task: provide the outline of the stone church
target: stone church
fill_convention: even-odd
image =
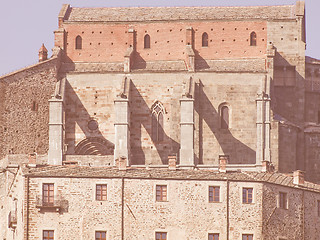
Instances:
[[[142,239],[147,240],[320,240],[320,60],[305,56],[306,42],[304,1],[297,1],[295,5],[277,6],[220,7],[79,8],[64,4],[58,16],[58,29],[54,32],[55,44],[50,59],[44,44],[39,51],[39,63],[0,77],[0,239],[13,240],[57,239],[116,240]]]

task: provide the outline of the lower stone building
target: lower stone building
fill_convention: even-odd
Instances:
[[[114,239],[175,240],[179,239],[196,240],[210,239],[257,240],[267,239],[287,240],[300,239],[317,240],[319,236],[320,222],[320,186],[303,180],[303,172],[298,171],[292,176],[268,172],[267,168],[262,172],[224,171],[223,163],[218,170],[189,170],[177,169],[173,161],[168,168],[128,168],[120,162],[119,167],[106,167],[102,168],[74,165],[37,167],[32,165],[26,165],[20,168],[7,170],[6,174],[15,176],[7,185],[8,189],[7,196],[9,207],[1,209],[2,222],[6,222],[3,216],[8,217],[8,227],[0,232],[1,239],[89,239]]]

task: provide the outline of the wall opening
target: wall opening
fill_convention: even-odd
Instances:
[[[147,33],[144,37],[144,47],[145,49],[149,49],[150,47],[150,37]]]
[[[76,40],[75,45],[75,49],[82,49],[82,40],[81,36],[77,35],[79,36],[77,36],[75,42]]]

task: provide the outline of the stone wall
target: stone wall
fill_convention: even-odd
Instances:
[[[255,127],[256,105],[256,95],[261,83],[262,74],[245,73],[241,74],[229,73],[197,73],[192,75],[179,73],[133,73],[125,76],[131,79],[129,106],[131,123],[130,129],[131,141],[131,156],[134,164],[167,164],[168,154],[178,154],[180,145],[180,105],[179,101],[184,91],[184,85],[191,76],[197,81],[196,94],[196,105],[195,112],[198,118],[195,128],[196,137],[195,144],[197,158],[199,164],[218,164],[218,154],[225,154],[230,155],[230,163],[255,163],[256,133]],[[110,150],[106,155],[113,155],[114,139],[114,99],[120,92],[121,83],[125,74],[93,74],[71,73],[67,75],[68,82],[66,90],[66,142],[68,146],[67,154],[74,154],[76,146],[83,140],[87,138],[101,138]],[[159,100],[165,109],[164,122],[165,136],[163,142],[155,142],[151,140],[151,117],[152,105]],[[230,129],[220,129],[219,105],[227,103],[230,109]],[[97,120],[99,128],[93,131],[88,128],[88,124],[91,119]],[[248,120],[245,116],[254,116]]]
[[[317,211],[317,202],[320,198],[320,194],[311,192],[279,186],[269,184],[265,184],[263,188],[263,227],[264,231],[263,232],[264,239],[277,239],[281,237],[285,239],[312,239],[316,240],[318,237],[318,231],[319,217]],[[279,192],[287,193],[287,208],[285,209],[279,207]]]
[[[48,100],[53,93],[55,84],[57,80],[57,70],[58,58],[52,59],[38,64],[1,78],[0,80],[4,86],[4,95],[0,96],[4,98],[3,105],[3,111],[1,111],[1,115],[3,123],[1,131],[3,135],[0,150],[0,159],[7,154],[26,154],[36,152],[40,154],[47,154],[48,146]]]
[[[193,239],[206,239],[209,233],[219,233],[221,238],[226,239],[227,231],[227,207],[229,211],[229,239],[240,239],[243,233],[254,234],[255,239],[261,239],[262,201],[262,183],[241,183],[231,182],[229,194],[226,181],[213,181],[157,180],[125,179],[122,186],[122,179],[80,178],[30,178],[29,240],[38,239],[43,230],[55,230],[55,238],[71,238],[76,235],[81,236],[85,239],[92,239],[96,230],[107,231],[108,239],[121,239],[122,213],[123,212],[124,239],[133,236],[144,239],[154,239],[155,231],[167,232],[170,239]],[[42,183],[54,183],[54,191],[61,195],[67,204],[59,212],[36,208],[35,203],[36,196],[42,193]],[[167,185],[168,193],[168,200],[164,202],[157,202],[155,198],[155,191],[156,185]],[[107,184],[107,201],[95,201],[95,184]],[[220,201],[216,203],[208,203],[208,186],[220,186]],[[242,187],[254,187],[254,199],[252,204],[242,204]]]
[[[221,239],[227,239],[227,233],[230,239],[241,239],[242,234],[253,234],[254,239],[277,239],[281,237],[287,239],[305,239],[316,240],[319,222],[317,210],[317,203],[320,199],[320,194],[312,191],[266,183],[246,181],[203,180],[167,179],[137,179],[105,178],[43,178],[31,177],[30,181],[29,230],[29,239],[38,239],[43,230],[55,230],[55,238],[67,237],[71,238],[75,235],[80,235],[87,239],[93,239],[95,231],[106,231],[109,239],[119,239],[123,233],[124,239],[133,236],[144,239],[154,239],[155,232],[167,232],[169,239],[192,239],[206,239],[209,233],[219,233]],[[43,183],[54,183],[54,191],[63,199],[64,204],[59,211],[36,207],[35,200],[37,195],[41,195]],[[95,201],[95,190],[96,184],[107,184],[107,201]],[[208,192],[209,186],[220,186],[220,202],[208,203]],[[167,201],[156,201],[156,185],[167,185]],[[253,188],[253,202],[245,205],[242,200],[242,188]],[[286,208],[281,208],[279,204],[279,191],[287,194]]]

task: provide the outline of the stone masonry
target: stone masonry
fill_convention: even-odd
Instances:
[[[79,8],[64,4],[58,16],[58,29],[54,32],[55,42],[52,56],[48,60],[46,47],[42,45],[39,51],[39,63],[4,76],[0,77],[0,180],[5,183],[0,187],[0,239],[40,239],[44,231],[54,231],[54,239],[73,239],[75,235],[85,239],[94,239],[96,232],[106,233],[106,239],[155,239],[156,232],[166,234],[166,239],[208,239],[211,234],[219,234],[219,239],[309,239],[317,239],[320,210],[320,166],[318,162],[320,154],[320,60],[305,56],[305,9],[303,1],[297,1],[295,5],[255,7],[187,7],[155,8]],[[45,184],[49,184],[54,195],[50,206],[44,204]],[[209,190],[219,186],[219,201],[209,203]],[[97,201],[97,185],[106,188],[106,199]],[[161,187],[166,201],[156,201]],[[250,199],[248,204],[243,201],[244,194]]]

